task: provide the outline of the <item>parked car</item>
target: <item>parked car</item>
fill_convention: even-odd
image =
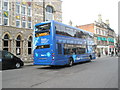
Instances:
[[[3,50],[1,51],[0,52],[0,70],[4,69],[15,68],[19,68],[23,66],[24,66],[24,62],[22,60],[11,53],[7,51]]]

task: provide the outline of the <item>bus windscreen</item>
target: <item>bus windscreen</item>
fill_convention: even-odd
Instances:
[[[50,23],[46,24],[36,26],[35,38],[36,37],[45,36],[50,34]]]
[[[45,31],[50,29],[50,23],[46,24],[36,26],[36,31],[41,31],[45,30]]]

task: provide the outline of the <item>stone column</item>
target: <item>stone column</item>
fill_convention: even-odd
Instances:
[[[2,33],[1,31],[0,34],[0,50],[2,50]],[[3,28],[0,27],[0,30],[3,31],[1,29]]]
[[[2,38],[0,36],[0,50],[2,50]]]

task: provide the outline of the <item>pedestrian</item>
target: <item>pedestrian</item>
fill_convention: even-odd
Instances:
[[[118,50],[116,50],[115,53],[116,56],[118,56]]]
[[[109,53],[109,56],[111,56],[111,50]]]
[[[101,55],[99,51],[98,53],[98,57],[101,57]]]
[[[112,51],[111,54],[112,57],[114,55],[114,51]]]
[[[108,55],[108,53],[109,52],[105,51],[105,54]]]

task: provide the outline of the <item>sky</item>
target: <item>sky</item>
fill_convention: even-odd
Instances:
[[[62,0],[62,15],[63,23],[65,24],[69,24],[70,19],[71,20],[73,24],[73,26],[79,25],[83,25],[87,24],[94,23],[94,21],[98,21],[98,14],[101,14],[102,18],[102,21],[105,22],[106,22],[107,19],[109,19],[110,26],[113,30],[114,29],[115,32],[118,33],[118,3],[120,0]]]

